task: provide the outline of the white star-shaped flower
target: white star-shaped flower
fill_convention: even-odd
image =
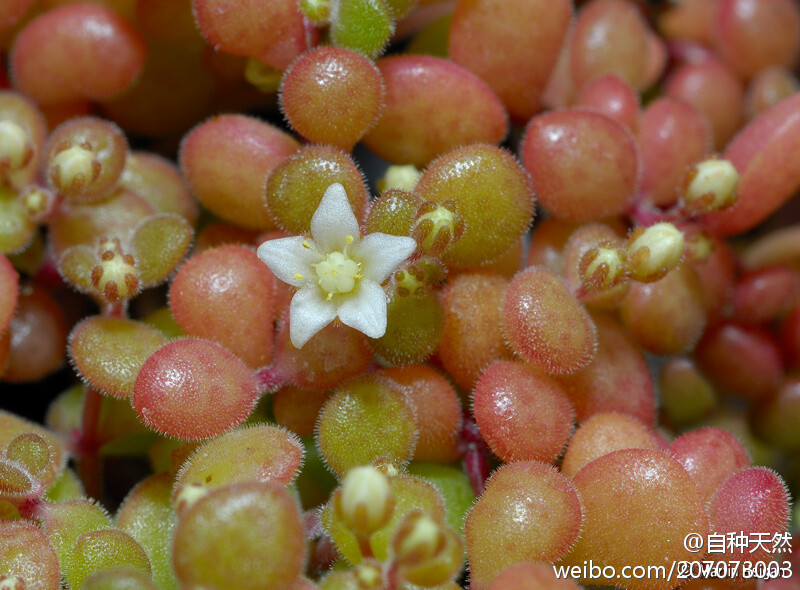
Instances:
[[[373,338],[379,338],[385,334],[387,322],[387,297],[380,284],[415,251],[417,244],[413,238],[394,236],[377,232],[361,237],[357,221],[342,184],[334,183],[326,191],[310,222],[311,239],[297,236],[266,241],[260,245],[257,252],[259,257],[281,281],[299,288],[290,305],[290,340],[295,348],[301,348],[311,337],[338,317],[341,322]]]

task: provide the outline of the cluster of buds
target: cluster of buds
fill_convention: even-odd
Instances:
[[[630,279],[644,283],[657,281],[662,278],[681,261],[684,249],[684,235],[674,224],[666,222],[661,222],[648,227],[641,227],[632,232],[624,246],[618,246],[611,243],[600,244],[588,250],[580,259],[579,270],[583,286],[590,292],[599,292],[611,289]]]
[[[362,552],[365,558],[351,575],[357,583],[359,588],[397,587],[398,580],[425,587],[436,586],[452,578],[461,566],[464,548],[459,534],[441,519],[421,510],[411,510],[403,515],[396,527],[389,542],[389,555],[383,563],[371,557],[372,553],[367,548],[371,536],[388,525],[392,518],[396,518],[396,504],[391,485],[391,475],[386,475],[376,466],[361,466],[349,470],[333,498],[335,512],[344,525],[355,534],[366,551]]]
[[[712,244],[708,236],[688,222],[686,234],[670,222],[660,222],[649,226],[637,228],[629,237],[623,248],[610,243],[599,244],[585,252],[579,263],[579,271],[583,287],[590,292],[599,292],[611,289],[628,279],[640,282],[652,282],[661,279],[685,257],[694,261],[706,260],[711,252]],[[713,156],[691,167],[684,181],[680,205],[673,213],[682,217],[704,215],[720,211],[735,205],[738,195],[739,173],[730,161]]]

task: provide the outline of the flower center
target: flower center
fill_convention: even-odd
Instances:
[[[351,293],[355,288],[357,280],[362,277],[359,273],[361,264],[349,258],[346,245],[343,252],[331,252],[320,262],[313,265],[318,278],[318,284],[327,294],[328,301],[336,294]],[[347,246],[354,240],[348,235]]]

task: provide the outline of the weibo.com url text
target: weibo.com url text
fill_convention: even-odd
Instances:
[[[769,579],[792,577],[792,565],[790,561],[718,561],[714,560],[692,561],[674,561],[669,568],[663,565],[649,565],[623,566],[617,570],[616,566],[595,564],[591,559],[581,565],[565,566],[553,565],[555,576],[559,579],[571,578],[585,580],[615,580],[648,579],[673,581],[712,578]]]

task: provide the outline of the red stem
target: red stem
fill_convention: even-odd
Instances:
[[[98,500],[102,501],[104,489],[102,471],[102,462],[99,452],[102,445],[105,441],[101,440],[99,432],[100,416],[102,408],[103,398],[102,394],[92,386],[87,386],[85,396],[82,417],[81,430],[77,444],[78,468],[87,495]],[[127,317],[127,301],[121,301],[104,304],[102,311],[102,317]]]
[[[464,467],[472,487],[477,497],[481,495],[485,488],[485,483],[489,476],[489,468],[485,453],[487,447],[471,414],[465,413],[463,417],[462,428],[460,433],[461,443],[460,447],[463,458]]]
[[[127,302],[123,301],[118,302],[110,303],[105,304],[102,311],[102,317],[127,317]]]
[[[394,558],[384,564],[383,576],[384,588],[386,590],[397,590],[399,583],[399,570],[397,562]]]
[[[82,419],[82,431],[77,445],[79,470],[87,495],[98,500],[102,500],[103,488],[99,450],[102,444],[99,435],[99,422],[102,405],[102,394],[91,386],[87,386],[84,403]]]
[[[482,450],[475,445],[470,445],[465,449],[463,459],[465,470],[475,494],[477,498],[482,494],[485,489],[485,483],[489,475],[488,463]]]
[[[374,557],[374,556],[369,540],[369,536],[364,536],[356,535],[360,551],[362,555],[365,559]]]

